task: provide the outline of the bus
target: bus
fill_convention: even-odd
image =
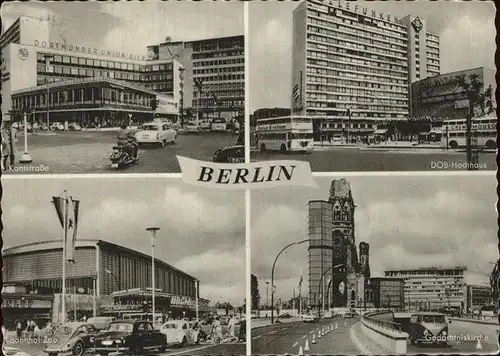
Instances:
[[[477,142],[477,147],[490,149],[494,149],[497,147],[496,140],[497,130],[496,132],[497,118],[493,116],[490,117],[474,118],[473,117],[471,131],[472,142]],[[466,132],[467,126],[466,119],[460,119],[458,120],[449,120],[443,121],[442,132],[443,132],[442,139],[442,145],[446,147],[446,145],[453,149],[467,146],[466,145]]]
[[[483,318],[483,319],[490,320],[495,316],[496,308],[494,305],[485,305],[480,308],[480,313]]]
[[[261,152],[278,150],[282,153],[293,152],[305,152],[310,153],[313,149],[313,129],[312,118],[303,116],[288,116],[286,117],[277,117],[257,120],[256,128],[257,146]]]
[[[210,126],[211,131],[216,132],[226,132],[227,130],[227,123],[225,119],[223,118],[213,118],[211,124],[211,128]]]

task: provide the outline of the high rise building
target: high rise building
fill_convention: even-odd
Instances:
[[[360,250],[359,259],[355,243],[354,218],[355,206],[349,182],[344,179],[331,181],[330,196],[327,201],[315,200],[309,202],[309,300],[312,307],[319,305],[330,296],[330,305],[335,307],[358,306],[364,306],[364,286],[370,276],[369,263],[369,245],[365,242],[360,243]]]
[[[424,267],[412,269],[392,270],[385,271],[385,277],[403,278],[405,282],[405,293],[404,297],[406,305],[409,309],[416,309],[437,310],[444,307],[452,307],[464,310],[466,308],[467,294],[467,290],[465,274],[467,267],[463,266],[452,267],[454,268],[434,267]]]
[[[404,280],[400,278],[376,277],[370,277],[370,290],[373,291],[371,300],[370,300],[375,308],[404,309]]]
[[[339,0],[308,0],[300,4],[293,12],[292,87],[291,108],[293,114],[313,116],[315,140],[341,136],[353,141],[373,133],[384,134],[384,125],[390,120],[404,120],[409,118],[409,90],[411,81],[431,75],[439,74],[439,37],[426,31],[424,22],[417,18],[407,16],[404,21],[390,15],[377,12],[352,3]]]
[[[242,114],[244,110],[244,35],[237,36],[207,39],[192,41],[172,41],[168,37],[163,44],[148,46],[148,51],[154,59],[177,59],[184,67],[184,107],[193,109],[200,112],[204,117],[224,117],[228,119],[236,117]]]
[[[474,309],[480,310],[484,306],[492,305],[493,300],[492,297],[492,290],[490,285],[467,285],[467,311],[471,311]]]

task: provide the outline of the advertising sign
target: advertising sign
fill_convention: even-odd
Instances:
[[[33,299],[29,300],[23,299],[10,299],[6,298],[2,300],[2,308],[11,308],[32,309],[36,309],[40,308],[47,309],[51,308],[51,300],[39,300]]]

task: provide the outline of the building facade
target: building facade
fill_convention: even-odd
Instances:
[[[500,308],[500,260],[497,260],[493,269],[490,275],[490,286],[492,294],[493,303],[498,307]]]
[[[331,181],[329,201],[314,200],[309,202],[309,298],[310,306],[315,306],[330,295],[330,305],[337,307],[360,307],[365,305],[365,284],[367,284],[370,273],[369,264],[369,247],[367,243],[361,242],[359,248],[359,256],[355,243],[355,231],[354,216],[355,206],[350,185],[345,179]]]
[[[292,114],[314,116],[316,131],[329,136],[338,136],[347,135],[353,138],[364,136],[374,132],[378,125],[390,120],[402,120],[408,118],[408,28],[397,19],[347,2],[335,1],[311,0],[301,3],[293,12]]]
[[[184,106],[192,108],[202,116],[210,118],[219,117],[230,119],[241,116],[244,111],[244,35],[191,41],[179,41],[173,42],[168,38],[165,42],[158,45],[148,46],[148,51],[152,58],[163,60],[177,59],[183,66],[184,78]]]
[[[398,278],[372,277],[370,279],[370,290],[372,291],[371,300],[370,300],[375,308],[384,308],[400,310],[405,308],[404,293],[404,279]]]
[[[255,127],[258,120],[261,119],[271,118],[275,117],[279,117],[290,116],[291,112],[292,111],[288,108],[262,108],[257,110],[251,115],[250,116],[250,125],[251,127]]]
[[[467,311],[471,311],[475,309],[480,310],[482,307],[491,305],[493,301],[492,296],[492,291],[490,285],[467,285]]]
[[[478,80],[480,84],[480,93],[484,99],[474,105],[474,117],[480,117],[494,113],[496,109],[495,90],[496,92],[495,70],[480,67],[471,69],[442,74],[417,81],[411,84],[411,107],[412,117],[418,119],[432,119],[437,121],[437,125],[444,120],[465,119],[469,114],[469,104],[465,90],[456,83],[462,77],[468,84],[473,80]]]
[[[385,276],[387,277],[404,279],[404,299],[407,308],[411,310],[415,309],[438,310],[445,307],[451,307],[465,310],[467,299],[467,291],[465,273],[467,269],[464,265],[451,268],[437,267],[423,267],[414,269],[394,270],[385,271]]]
[[[93,314],[93,308],[97,308],[97,313],[113,305],[113,294],[125,291],[148,291],[151,295],[152,268],[151,257],[133,250],[101,240],[87,240],[83,239],[76,242],[75,263],[66,263],[66,284],[68,315],[75,307],[74,295],[78,295],[78,302],[79,313]],[[25,287],[28,294],[43,290],[47,294],[55,295],[53,309],[55,317],[61,311],[62,273],[62,244],[60,240],[40,242],[4,249],[3,253],[4,265],[4,283],[13,284]],[[170,300],[170,312],[184,311],[192,315],[195,310],[196,291],[199,291],[199,283],[196,278],[156,258],[155,265],[155,278],[156,290]],[[96,305],[92,306],[92,299],[95,294]],[[88,303],[82,303],[86,298]]]
[[[61,36],[56,27],[46,20],[22,16],[1,36],[2,56],[2,115],[8,118],[12,105],[11,96],[13,92],[57,82],[63,83],[77,79],[88,78],[107,78],[122,81],[139,89],[150,90],[171,97],[175,107],[169,109],[179,114],[179,104],[182,92],[182,67],[177,60],[149,60],[147,56],[143,56],[88,47],[83,44],[69,44],[59,39]]]

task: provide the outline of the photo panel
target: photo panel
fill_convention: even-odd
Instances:
[[[333,175],[316,178],[319,189],[297,188],[291,193],[289,188],[253,192],[251,204],[252,266],[252,354],[324,354],[328,355],[437,354],[498,353],[498,263],[496,197],[492,192],[496,186],[494,175],[478,173],[443,174],[416,174],[385,176]]]
[[[248,54],[249,78],[250,147],[252,160],[271,161],[285,159],[295,159],[309,162],[313,172],[372,171],[439,171],[496,170],[496,133],[495,66],[494,61],[495,43],[494,4],[487,2],[428,2],[316,0],[294,2],[253,2],[249,4],[250,49]]]
[[[9,3],[2,6],[2,139],[2,165],[5,173],[71,173],[181,173],[176,155],[206,161],[232,163],[244,161],[244,137],[245,79],[243,2],[179,2],[56,3]]]
[[[2,304],[4,335],[4,354],[37,356],[70,353],[77,355],[105,355],[116,352],[135,355],[153,353],[157,355],[181,354],[200,355],[246,355],[246,345],[245,197],[243,192],[223,192],[183,185],[181,179],[108,177],[104,178],[63,178],[3,179],[3,277]]]

